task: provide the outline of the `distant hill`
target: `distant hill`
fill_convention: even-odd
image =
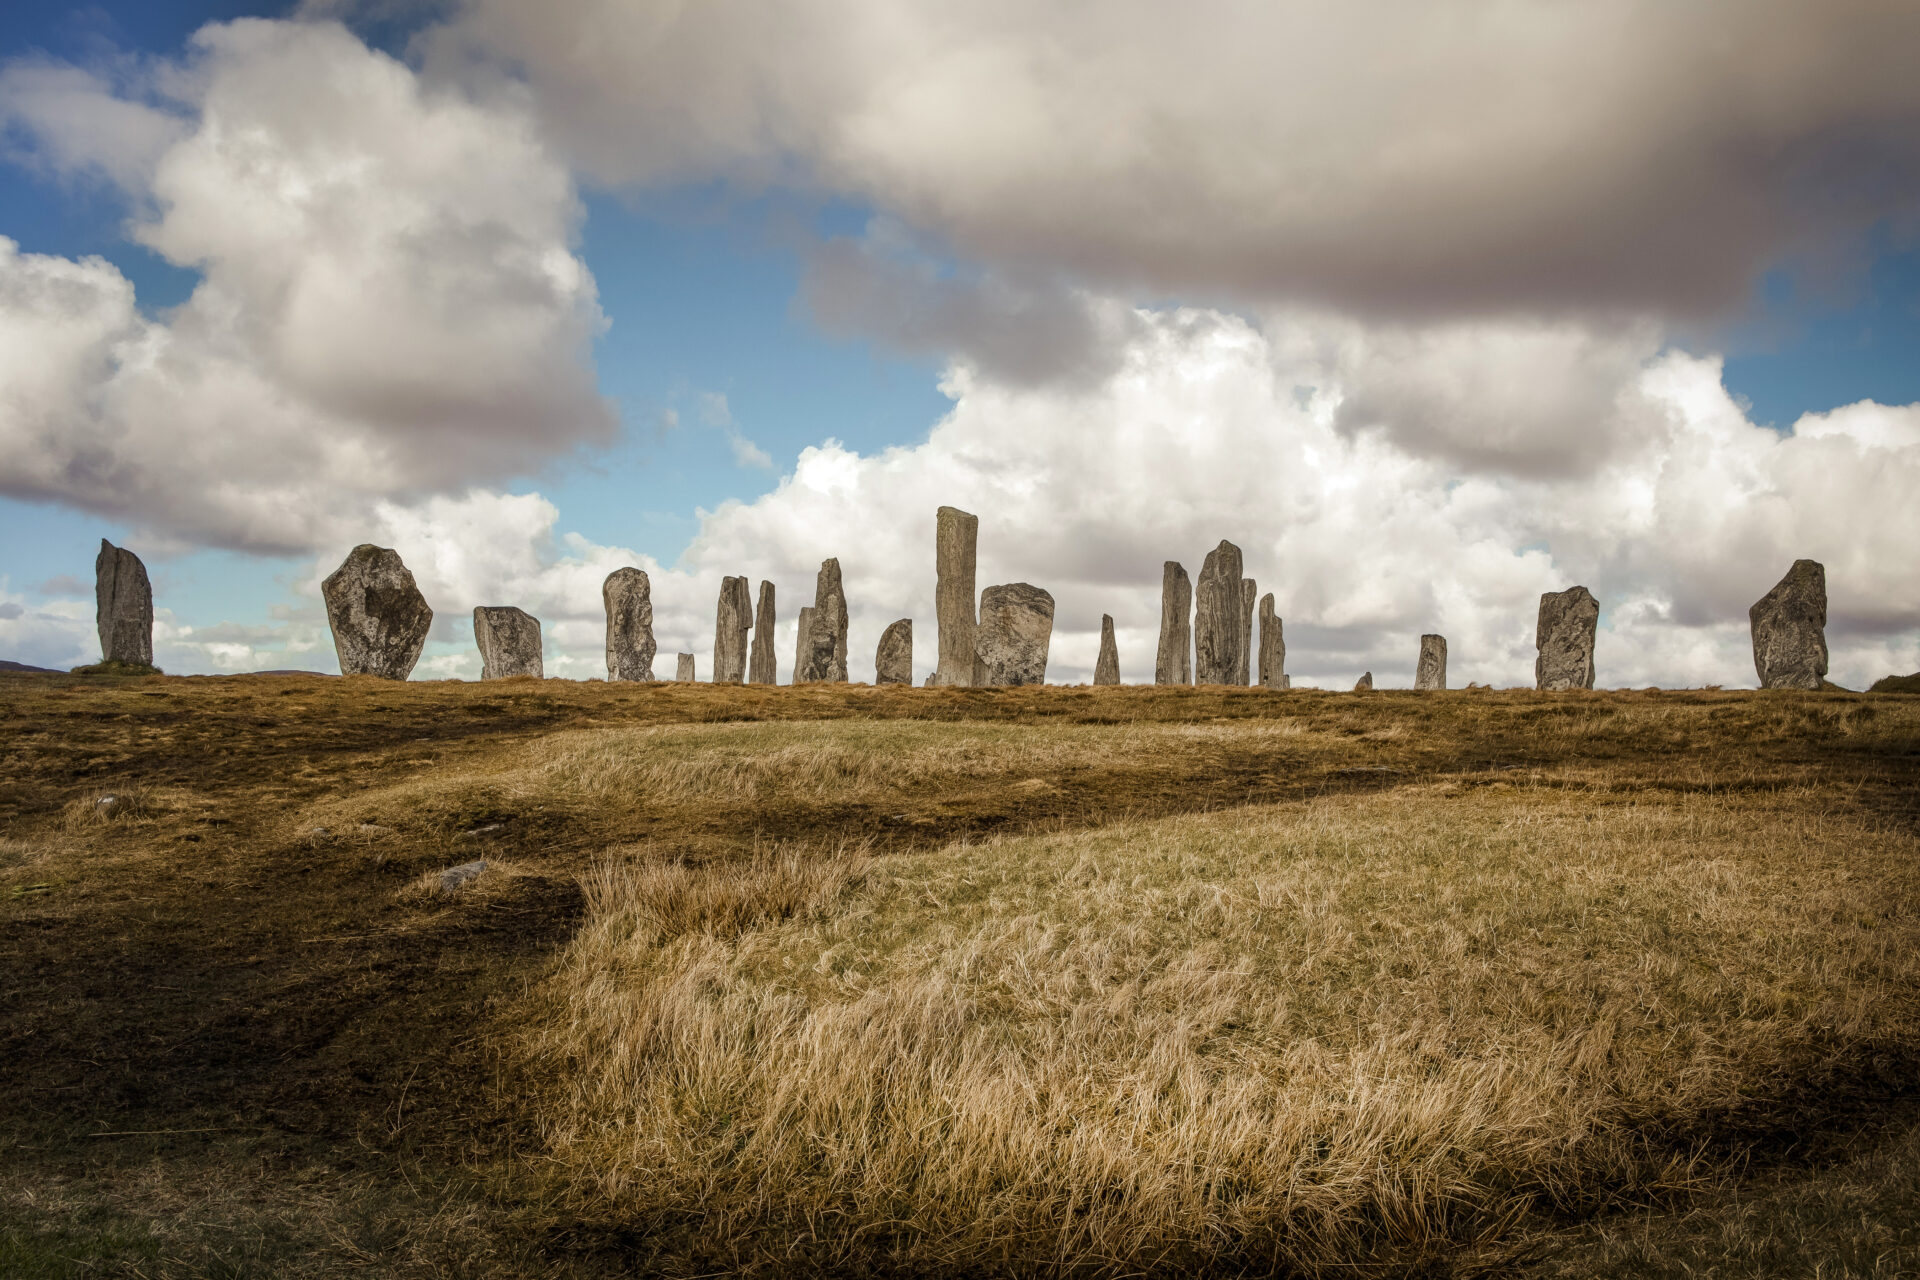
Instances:
[[[1920,693],[1920,672],[1909,675],[1901,676],[1887,676],[1869,686],[1868,692],[1885,693]]]
[[[38,673],[59,674],[58,670],[25,664],[10,660],[0,660],[0,673]]]

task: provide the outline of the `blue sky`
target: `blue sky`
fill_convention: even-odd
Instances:
[[[428,84],[440,73],[430,37],[448,30],[486,42],[529,83],[539,129],[571,176],[583,213],[570,248],[590,274],[605,328],[590,340],[593,383],[618,416],[612,443],[531,450],[532,464],[474,481],[489,494],[539,496],[558,510],[556,533],[674,566],[702,535],[701,513],[738,503],[748,524],[801,500],[777,493],[805,450],[831,440],[873,465],[889,447],[925,454],[930,430],[956,406],[943,377],[957,368],[984,413],[1075,421],[1100,387],[1107,410],[1168,424],[1172,409],[1121,399],[1121,355],[1188,305],[1218,324],[1252,323],[1277,355],[1296,315],[1340,317],[1377,388],[1315,409],[1341,440],[1387,439],[1414,465],[1447,467],[1446,493],[1492,484],[1578,483],[1574,470],[1601,466],[1577,413],[1612,414],[1620,398],[1610,389],[1583,409],[1552,387],[1510,406],[1442,405],[1452,378],[1418,362],[1472,340],[1471,364],[1497,349],[1545,350],[1530,334],[1577,327],[1582,354],[1539,356],[1542,382],[1620,362],[1650,370],[1662,353],[1725,358],[1719,385],[1754,425],[1785,433],[1801,418],[1869,400],[1896,407],[1920,401],[1920,267],[1911,202],[1898,194],[1835,230],[1782,234],[1663,296],[1658,271],[1624,263],[1617,297],[1562,246],[1566,277],[1463,286],[1431,263],[1400,264],[1360,243],[1343,266],[1302,265],[1252,238],[1238,267],[1207,246],[1169,245],[1144,218],[1102,229],[1102,194],[1063,233],[1029,208],[1057,203],[1070,220],[1075,190],[1045,191],[1045,158],[1031,165],[1046,199],[996,212],[991,188],[944,190],[891,154],[862,168],[817,125],[813,134],[775,118],[739,139],[709,137],[730,120],[721,101],[710,118],[670,100],[579,102],[554,89],[575,80],[540,37],[493,13],[489,1],[466,6],[328,5],[367,46],[401,57]],[[99,538],[155,542],[149,561],[164,608],[202,632],[223,622],[271,633],[275,614],[312,608],[302,586],[336,543],[277,554],[168,524],[165,516],[111,519],[57,484],[19,484],[0,500],[0,575],[22,609],[78,597]],[[0,170],[0,232],[27,254],[78,261],[97,254],[133,285],[142,316],[160,322],[202,278],[131,238],[130,220],[152,216],[151,200],[85,165],[53,161],[40,124],[18,116]],[[137,100],[144,68],[193,63],[187,41],[202,26],[244,16],[292,19],[294,5],[157,3],[27,7],[0,29],[0,61],[86,68]],[[1410,604],[1340,603],[1311,583],[1297,588],[1302,632],[1344,637],[1347,616],[1458,607],[1506,589],[1489,581]],[[1584,576],[1629,572],[1633,551],[1575,535],[1514,540],[1515,564],[1540,555]],[[1867,664],[1910,647],[1912,625],[1857,609]],[[1114,572],[1086,544],[1123,539],[1093,518],[1058,570],[1098,583]],[[1677,679],[1732,661],[1724,634],[1712,660],[1674,639],[1665,670]],[[65,663],[72,628],[0,657]],[[927,133],[927,150],[957,146],[949,173],[982,154],[950,129]],[[1013,484],[981,447],[961,450],[978,484]],[[222,659],[188,646],[174,654],[176,670],[220,670]],[[1237,535],[1277,550],[1307,533],[1278,527]],[[450,674],[470,645],[450,631],[434,643]],[[745,80],[762,64],[724,40],[701,55],[739,60]],[[629,152],[605,141],[624,114],[642,140]],[[429,483],[382,500],[419,504],[437,490]],[[1179,202],[1142,176],[1141,200]],[[1157,581],[1157,552],[1143,551],[1142,581]],[[1485,341],[1459,334],[1481,324],[1506,327]],[[727,545],[732,523],[708,526],[707,541]],[[1098,614],[1074,621],[1073,637],[1098,628]],[[193,103],[167,107],[193,129]],[[455,478],[436,491],[456,497],[468,484]],[[1197,560],[1205,543],[1165,552]],[[485,105],[485,82],[459,88]],[[761,135],[784,138],[770,160]],[[539,555],[593,559],[578,548]],[[249,659],[278,652],[267,637]],[[312,651],[295,665],[330,664]]]

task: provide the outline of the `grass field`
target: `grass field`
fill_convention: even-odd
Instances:
[[[533,682],[395,685],[354,678],[0,678],[0,1274],[153,1276],[770,1274],[1913,1275],[1920,1259],[1920,697],[1730,692],[1352,694],[1209,689],[783,689]],[[476,858],[489,870],[452,892],[437,873]]]

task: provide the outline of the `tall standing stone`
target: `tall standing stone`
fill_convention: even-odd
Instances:
[[[1804,559],[1796,560],[1783,579],[1749,609],[1755,666],[1762,688],[1820,689],[1828,670],[1829,656],[1824,634],[1827,611],[1824,566],[1817,561]]]
[[[803,606],[799,611],[797,626],[796,649],[792,680],[794,684],[802,683],[811,649],[810,633],[815,612],[814,606]]]
[[[1191,625],[1192,589],[1188,574],[1178,562],[1166,561],[1163,567],[1162,613],[1155,669],[1155,684],[1192,684],[1192,648]]]
[[[1374,686],[1371,671],[1366,671],[1359,679],[1354,687],[1354,692],[1365,692],[1372,691]]]
[[[648,575],[639,568],[623,567],[609,574],[603,583],[603,602],[606,614],[606,658],[609,681],[651,681],[657,648],[652,626],[653,616]]]
[[[723,579],[718,599],[711,679],[715,683],[741,683],[746,679],[748,635],[752,622],[752,606],[746,576],[728,576]]]
[[[103,661],[152,666],[153,611],[151,585],[140,557],[103,539],[96,560],[96,586],[97,626]]]
[[[321,585],[342,675],[364,674],[405,681],[418,659],[434,616],[396,551],[361,543]]]
[[[1545,691],[1590,690],[1595,685],[1594,648],[1600,607],[1594,596],[1582,585],[1559,592],[1542,593],[1537,626],[1536,688]]]
[[[1286,652],[1282,620],[1276,613],[1274,593],[1268,593],[1261,599],[1259,607],[1259,643],[1258,684],[1266,688],[1289,688],[1289,683],[1284,669]]]
[[[845,682],[848,678],[847,649],[848,614],[837,557],[822,562],[817,580],[811,625],[807,630],[803,650],[805,662],[804,670],[796,673],[795,682]]]
[[[676,674],[675,678],[676,682],[696,683],[696,674],[695,655],[686,653],[678,653],[677,658]]]
[[[1237,642],[1234,684],[1244,687],[1249,684],[1253,668],[1254,635],[1253,628],[1258,593],[1256,582],[1252,579],[1243,579],[1241,583],[1241,612],[1238,619],[1239,627]]]
[[[976,572],[978,517],[950,506],[940,506],[936,519],[936,583],[937,667],[927,683],[934,685],[970,686],[975,683],[975,636],[977,628],[974,598]]]
[[[1240,683],[1245,684],[1244,663],[1241,652],[1242,556],[1239,548],[1224,540],[1206,557],[1195,591],[1195,614],[1194,635],[1196,684],[1233,684],[1237,670],[1241,672]]]
[[[912,619],[900,619],[889,625],[882,634],[876,652],[876,685],[899,684],[912,684]]]
[[[1093,685],[1116,685],[1120,684],[1118,659],[1113,620],[1111,615],[1103,615],[1100,645],[1093,677]]]
[[[540,621],[515,606],[477,606],[472,613],[476,643],[483,660],[482,681],[519,676],[543,677],[543,645]]]
[[[749,661],[748,682],[759,684],[775,684],[777,680],[777,663],[773,639],[776,621],[775,610],[775,587],[769,580],[760,582],[758,601],[753,626],[753,637]]]
[[[1038,685],[1044,683],[1054,612],[1054,598],[1044,590],[1025,583],[990,586],[981,593],[975,651],[988,686]]]
[[[1447,645],[1444,637],[1436,634],[1426,634],[1422,636],[1414,686],[1416,690],[1446,690]]]

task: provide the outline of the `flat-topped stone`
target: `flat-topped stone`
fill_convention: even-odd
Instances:
[[[696,674],[695,655],[688,653],[678,653],[677,658],[675,682],[696,683]]]
[[[1016,686],[1044,684],[1054,613],[1054,599],[1046,590],[1024,583],[989,586],[981,594],[975,652],[984,672],[987,686]]]
[[[1590,690],[1595,685],[1594,648],[1600,607],[1594,596],[1583,586],[1574,586],[1563,591],[1544,593],[1540,601],[1536,635],[1536,688],[1545,691]]]
[[[747,643],[752,621],[752,606],[746,577],[723,577],[717,605],[715,637],[711,680],[715,683],[741,683],[745,680],[748,656]]]
[[[1197,684],[1234,684],[1237,669],[1242,672],[1241,641],[1243,599],[1242,554],[1234,544],[1223,540],[1207,556],[1195,588],[1194,673]]]
[[[1830,663],[1824,633],[1827,611],[1824,565],[1809,559],[1796,560],[1778,584],[1750,608],[1750,624],[1755,666],[1762,688],[1821,689]]]
[[[1192,589],[1187,573],[1178,562],[1166,561],[1163,566],[1162,611],[1155,667],[1155,684],[1192,684],[1192,648],[1191,625]]]
[[[941,506],[936,513],[936,596],[937,664],[928,685],[970,686],[975,683],[975,589],[978,517],[950,506]]]
[[[1110,615],[1103,614],[1100,644],[1093,677],[1094,686],[1120,684],[1118,658],[1113,619]]]
[[[96,561],[96,620],[103,661],[152,666],[153,603],[150,582],[144,564],[136,554],[102,539]]]
[[[481,680],[494,680],[520,676],[543,677],[543,649],[540,621],[515,606],[479,606],[473,610],[473,623],[476,642],[483,660]]]
[[[1426,634],[1421,637],[1420,649],[1414,685],[1416,690],[1446,690],[1447,645],[1444,637],[1436,634]]]
[[[434,618],[411,573],[394,550],[361,543],[321,585],[342,675],[363,674],[404,681],[416,664]]]
[[[876,652],[876,685],[912,684],[912,619],[900,619],[890,624],[882,634]]]
[[[759,684],[773,684],[777,682],[777,663],[773,640],[776,625],[774,584],[763,579],[760,584],[753,626],[753,635],[748,668],[748,682]]]
[[[653,613],[650,597],[650,580],[645,572],[635,567],[624,567],[611,572],[603,582],[603,600],[606,616],[606,660],[609,681],[650,681],[654,678],[653,665],[657,649],[652,627]]]

